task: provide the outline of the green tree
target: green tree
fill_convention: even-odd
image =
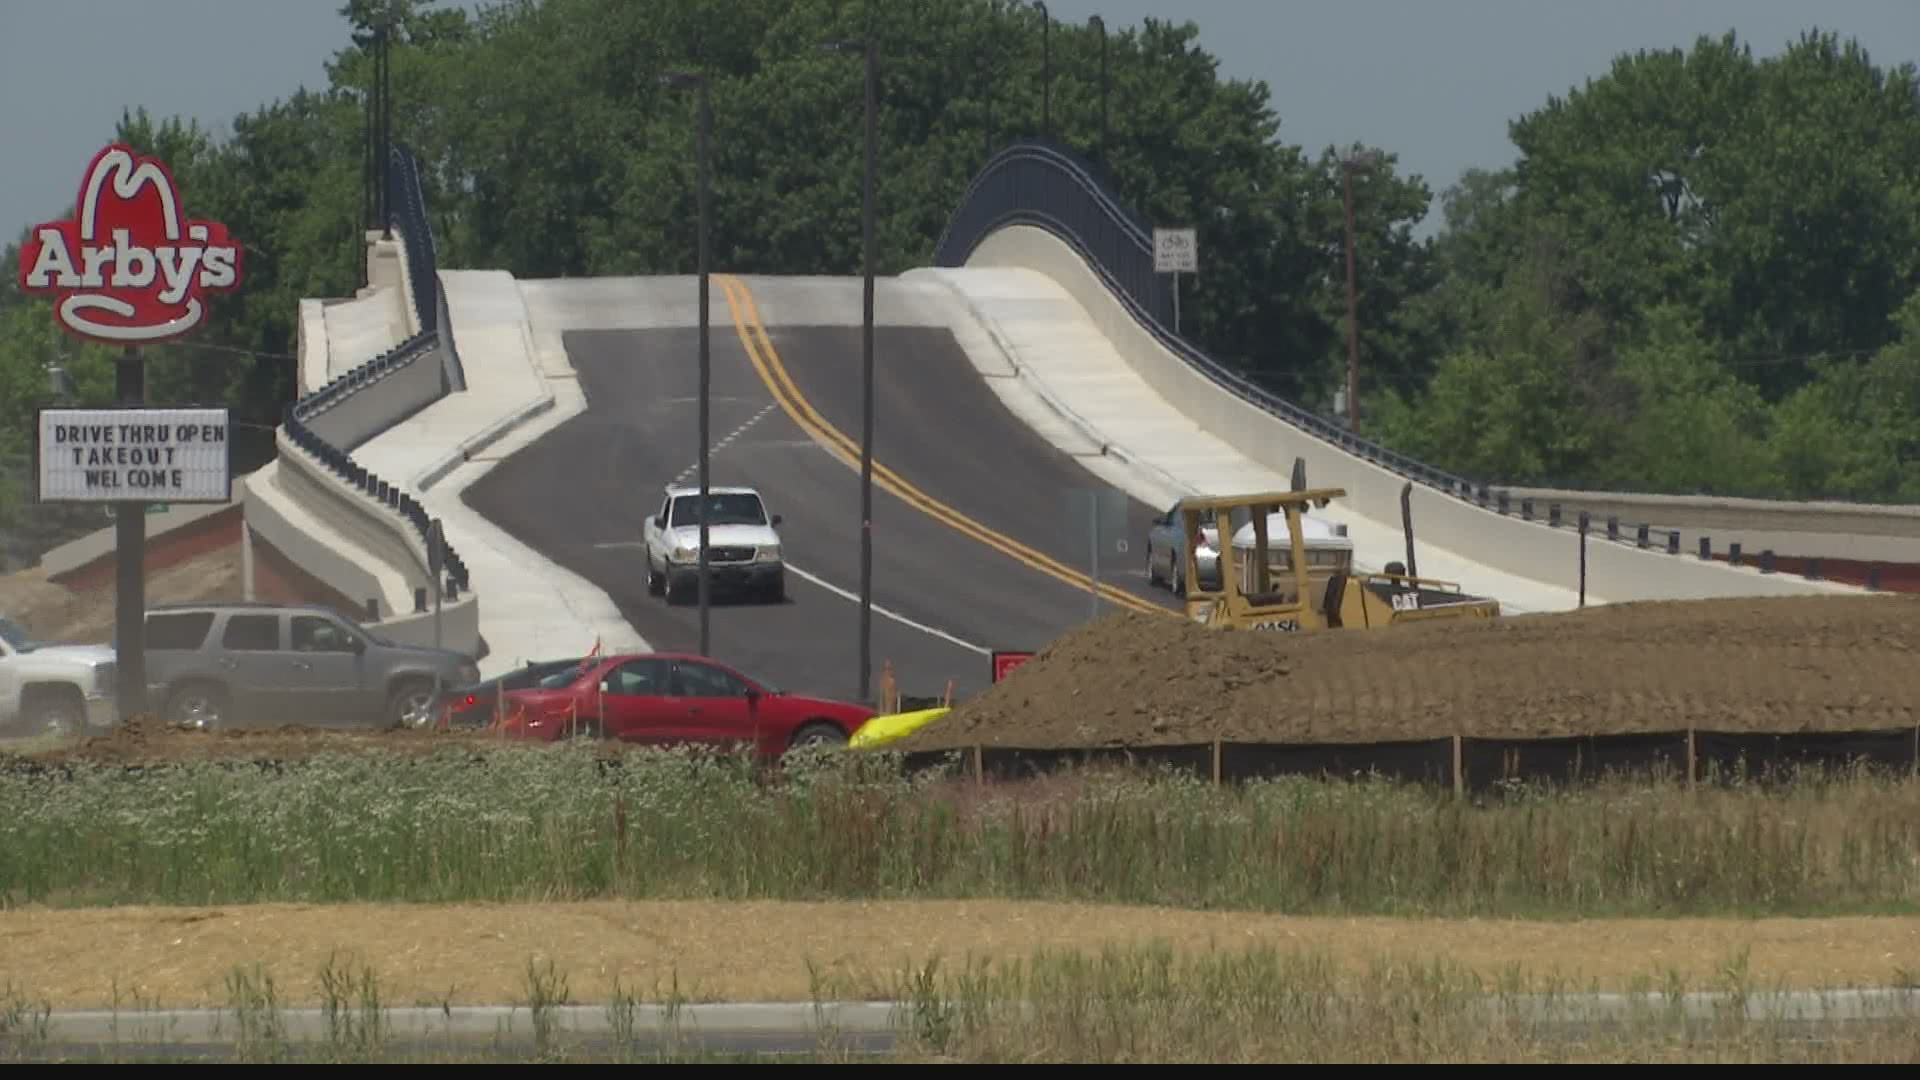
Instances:
[[[1808,32],[1776,57],[1757,61],[1734,34],[1699,39],[1690,51],[1641,52],[1617,59],[1608,75],[1514,122],[1511,133],[1521,155],[1515,169],[1522,203],[1570,223],[1581,298],[1611,322],[1632,323],[1654,304],[1679,301],[1699,311],[1707,337],[1733,355],[1793,355],[1878,348],[1890,338],[1892,314],[1920,274],[1920,86],[1911,62],[1890,72],[1875,67],[1858,43],[1840,44],[1833,35]],[[1774,399],[1809,377],[1805,365],[1777,364],[1753,369],[1755,382]]]
[[[1770,447],[1787,496],[1796,498],[1920,502],[1920,293],[1909,297],[1897,319],[1898,337],[1864,364],[1848,360],[1828,360],[1816,366],[1814,379],[1783,401],[1775,411]]]
[[[1649,311],[1646,338],[1622,350],[1617,374],[1627,395],[1626,419],[1612,447],[1601,482],[1610,487],[1651,489],[1658,492],[1756,496],[1778,492],[1780,484],[1767,443],[1769,412],[1757,389],[1737,378],[1717,360],[1698,323],[1682,305],[1664,303]]]

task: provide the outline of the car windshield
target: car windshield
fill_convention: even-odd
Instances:
[[[528,663],[522,668],[499,677],[491,682],[510,690],[533,688],[542,689],[556,689],[571,683],[591,664],[591,659],[583,657]]]
[[[8,646],[17,652],[31,652],[35,644],[23,627],[10,619],[0,618],[0,639],[4,639]]]
[[[707,516],[709,526],[722,525],[766,525],[766,518],[760,499],[752,493],[710,493],[707,500]],[[671,527],[695,526],[699,524],[699,496],[680,496],[673,501]]]

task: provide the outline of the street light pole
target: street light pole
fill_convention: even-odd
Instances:
[[[872,532],[872,452],[874,417],[875,230],[876,128],[877,96],[877,46],[870,36],[865,43],[865,160],[863,182],[863,374],[861,616],[860,701],[868,700],[871,678]]]
[[[1352,188],[1352,168],[1342,165],[1345,210],[1347,295],[1348,307],[1348,336],[1347,409],[1349,430],[1358,433],[1358,373],[1356,260],[1354,246],[1354,218]]]
[[[864,65],[864,155],[862,209],[863,256],[861,500],[861,548],[859,700],[869,701],[871,686],[872,542],[872,502],[874,401],[875,248],[875,188],[877,168],[877,43],[870,37],[863,41],[829,41],[819,46],[826,51],[861,51]]]
[[[663,80],[676,87],[694,87],[697,93],[696,156],[698,172],[697,210],[698,224],[698,252],[697,256],[699,324],[698,368],[698,463],[699,491],[697,520],[699,525],[698,566],[699,655],[710,655],[710,614],[711,576],[709,556],[710,434],[710,240],[710,137],[711,115],[707,79],[699,74],[670,72]]]
[[[1341,161],[1345,209],[1348,333],[1347,411],[1349,431],[1359,432],[1358,406],[1357,282],[1354,204],[1352,177],[1355,170],[1371,166],[1377,159],[1377,153],[1370,150],[1357,153]]]
[[[390,167],[392,135],[391,110],[391,37],[388,25],[383,21],[380,33],[380,71],[381,87],[380,102],[381,118],[380,123],[381,133],[375,169],[381,195],[379,210],[384,239],[392,240]]]
[[[1100,123],[1099,154],[1103,166],[1107,163],[1108,149],[1108,106],[1109,94],[1107,33],[1103,17],[1098,14],[1093,14],[1089,21],[1098,25],[1100,36]]]
[[[1044,0],[1039,0],[1036,5],[1041,13],[1043,22],[1043,111],[1042,134],[1044,138],[1051,139],[1050,100],[1050,21],[1050,13]]]

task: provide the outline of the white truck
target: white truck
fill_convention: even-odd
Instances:
[[[746,592],[776,604],[785,600],[785,577],[780,534],[781,514],[770,514],[759,492],[749,486],[709,486],[707,510],[709,576],[714,592]],[[662,504],[643,526],[648,591],[653,595],[665,594],[669,603],[687,602],[698,594],[700,489],[695,485],[673,484],[665,488]]]
[[[77,734],[88,729],[104,730],[116,724],[116,653],[108,645],[55,645],[35,642],[19,624],[0,616],[0,733],[11,736],[41,734]]]

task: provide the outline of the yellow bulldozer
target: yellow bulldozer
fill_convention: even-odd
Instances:
[[[1353,569],[1351,545],[1308,540],[1305,513],[1310,506],[1324,507],[1347,493],[1341,488],[1306,489],[1303,463],[1295,463],[1294,491],[1189,497],[1180,506],[1185,534],[1198,538],[1203,521],[1230,523],[1221,529],[1220,572],[1204,583],[1195,557],[1199,543],[1184,544],[1188,587],[1184,611],[1195,621],[1211,627],[1296,632],[1329,629],[1375,629],[1431,619],[1497,617],[1501,611],[1497,600],[1467,595],[1454,583],[1419,577],[1398,561],[1388,563],[1383,574],[1358,573]],[[1403,521],[1411,563],[1413,544],[1407,510],[1410,489],[1402,493]]]

